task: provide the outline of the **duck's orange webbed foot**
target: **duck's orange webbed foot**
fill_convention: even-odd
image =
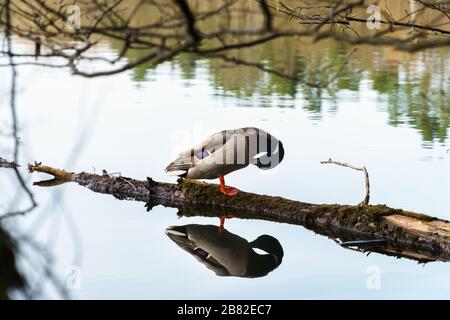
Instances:
[[[222,188],[221,189],[220,191],[226,195],[231,197],[237,195],[239,192],[239,190],[233,187],[226,186]]]
[[[226,195],[231,197],[237,195],[239,192],[239,190],[233,187],[227,186],[225,185],[225,181],[223,176],[221,176],[220,178],[219,176],[220,184],[220,191]]]
[[[224,226],[225,222],[225,219],[230,218],[235,218],[233,217],[235,216],[226,214],[221,216],[220,217],[220,221],[219,232],[223,232],[225,230]]]

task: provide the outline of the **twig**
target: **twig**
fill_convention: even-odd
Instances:
[[[357,167],[353,165],[347,163],[336,161],[329,159],[329,160],[319,162],[322,164],[333,164],[353,169],[354,170],[361,171],[364,173],[365,181],[365,195],[364,199],[357,205],[367,205],[369,204],[370,196],[370,186],[369,175],[367,170],[365,166],[361,167]]]
[[[120,179],[125,182],[132,186],[133,187],[136,192],[137,190],[138,189],[134,186],[135,185],[126,179],[121,177],[120,177],[117,178]]]
[[[15,168],[20,166],[14,162],[7,161],[7,160],[1,157],[0,158],[0,168]]]

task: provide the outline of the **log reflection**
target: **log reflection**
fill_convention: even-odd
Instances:
[[[407,258],[422,263],[437,261],[449,262],[450,260],[447,255],[437,252],[421,250],[419,247],[415,248],[411,246],[402,245],[398,242],[393,242],[379,237],[379,236],[366,233],[357,234],[351,230],[347,230],[338,226],[324,227],[320,227],[315,224],[305,224],[304,227],[316,233],[327,237],[331,239],[343,248],[350,250],[357,251],[368,255],[373,252],[398,258]],[[210,210],[197,207],[192,207],[182,206],[178,212],[178,216],[190,217],[197,216],[219,217],[225,214],[232,215],[237,218],[252,219],[252,213],[247,214],[240,212],[233,212],[229,210],[223,211],[215,210],[213,214]],[[374,242],[370,245],[364,242],[377,239],[378,243]],[[351,241],[359,242],[352,246]]]

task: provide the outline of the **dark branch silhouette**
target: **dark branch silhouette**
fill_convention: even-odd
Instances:
[[[35,0],[0,3],[2,11],[0,25],[6,26],[10,34],[27,40],[34,45],[34,52],[1,52],[17,59],[16,65],[30,64],[69,68],[73,74],[88,77],[106,76],[123,72],[143,64],[157,65],[183,53],[194,53],[201,57],[228,56],[228,61],[240,65],[254,65],[260,62],[236,60],[232,54],[235,50],[243,50],[282,38],[287,38],[296,41],[302,38],[311,38],[317,41],[329,38],[353,45],[384,45],[407,51],[415,51],[450,45],[450,35],[449,2],[416,0],[408,3],[415,4],[403,16],[394,17],[384,1],[375,2],[380,8],[379,29],[370,30],[367,24],[372,21],[366,10],[373,2],[361,0],[357,1],[343,0],[337,1],[325,0],[313,4],[309,1],[298,1],[295,8],[284,3],[259,0],[244,3],[234,0],[215,1],[207,4],[180,0],[152,1],[136,1],[133,6],[127,1],[92,1],[82,0],[75,2],[80,11],[79,28],[71,23],[76,18],[69,9],[71,5],[62,1],[57,4]],[[100,42],[107,39],[120,42],[122,47],[114,58],[104,58],[91,51]],[[88,71],[81,69],[82,61],[99,62],[106,66],[104,70]],[[237,25],[232,21],[242,15],[250,16],[255,23],[251,28]],[[143,56],[128,62],[125,57],[130,50],[142,50]],[[277,76],[291,79],[289,73],[275,72]],[[326,86],[330,83],[304,83],[313,86]],[[265,65],[260,71],[272,70]],[[4,14],[6,3],[10,14]],[[66,63],[54,62],[55,57]],[[146,17],[142,23],[139,13]]]

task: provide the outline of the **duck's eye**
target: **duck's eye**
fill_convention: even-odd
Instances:
[[[200,158],[200,160],[205,158],[209,156],[209,154],[207,150],[205,149],[203,150],[201,150],[197,151],[196,156],[199,160]]]

